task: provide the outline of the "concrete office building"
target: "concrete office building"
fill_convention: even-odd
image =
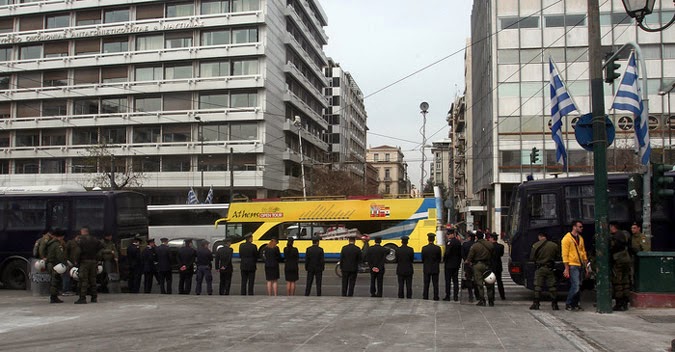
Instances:
[[[499,232],[505,228],[505,219],[513,186],[523,181],[532,172],[535,179],[547,178],[557,174],[573,176],[592,172],[593,165],[592,154],[582,149],[574,138],[574,128],[579,114],[574,113],[566,118],[563,130],[568,152],[569,173],[556,163],[554,143],[550,133],[550,110],[548,57],[553,58],[582,114],[589,113],[590,107],[587,2],[583,0],[544,1],[540,0],[475,0],[471,20],[472,38],[470,72],[472,87],[465,93],[470,97],[465,105],[473,126],[467,132],[472,138],[470,146],[473,165],[472,189],[484,210],[475,213],[475,224]],[[662,161],[672,157],[673,101],[657,93],[664,82],[672,82],[675,77],[675,31],[671,28],[661,32],[649,33],[639,29],[627,14],[620,0],[601,1],[600,16],[603,51],[609,52],[632,40],[639,43],[647,63],[651,139],[653,151],[652,160]],[[609,110],[613,95],[621,82],[617,79],[612,85],[605,85],[605,105],[616,127],[616,140],[608,150],[608,171],[632,171],[638,168],[633,146],[633,118],[629,112]],[[668,22],[675,12],[673,1],[657,0],[654,14],[647,16],[646,24],[654,28]],[[543,157],[530,166],[530,151],[536,146]],[[625,52],[621,57],[622,73],[629,53]]]
[[[193,186],[203,200],[210,185],[216,190],[216,201],[228,202],[231,186],[235,196],[268,197],[302,194],[299,134],[306,162],[323,161],[330,146],[322,139],[329,126],[323,115],[329,105],[324,91],[329,84],[323,70],[329,63],[322,49],[328,38],[323,29],[327,17],[316,0],[215,0],[159,1],[138,0],[16,1],[0,1],[0,186],[78,183],[88,187],[97,186],[95,179],[114,167],[117,175],[133,175],[130,187],[148,194],[152,203],[182,203]],[[301,119],[299,125],[294,125],[296,115]]]

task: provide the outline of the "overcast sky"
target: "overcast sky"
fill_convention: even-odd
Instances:
[[[366,97],[365,104],[368,115],[368,147],[383,145],[400,146],[408,164],[410,181],[419,187],[422,137],[420,132],[423,119],[418,105],[425,100],[429,105],[426,127],[427,144],[447,138],[449,130],[446,120],[447,113],[456,95],[462,95],[464,88],[464,48],[470,33],[470,17],[472,0],[318,0],[327,16],[328,25],[325,29],[329,37],[328,44],[325,48],[327,55],[339,63],[344,70],[350,72]],[[377,92],[389,85],[425,67],[450,55],[447,59],[384,90]],[[424,181],[429,178],[428,169],[431,155],[427,147],[427,173]]]

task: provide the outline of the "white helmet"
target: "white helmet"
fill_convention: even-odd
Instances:
[[[44,271],[46,267],[46,263],[44,259],[40,259],[40,260],[35,261],[34,266],[35,270],[40,271],[40,272]]]
[[[62,274],[66,272],[67,268],[66,264],[60,263],[56,265],[52,268],[59,274]]]
[[[103,267],[100,263],[98,266],[97,264],[97,274],[101,274],[103,271]]]
[[[79,274],[78,270],[80,270],[76,267],[72,267],[70,271],[70,277],[75,280],[79,280]]]
[[[495,283],[497,278],[495,274],[490,270],[484,271],[483,278],[486,284],[493,284]]]
[[[216,251],[221,250],[219,249],[223,248],[223,245],[219,245],[218,247],[217,245]]]

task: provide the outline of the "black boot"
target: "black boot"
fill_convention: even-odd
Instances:
[[[97,296],[92,296],[91,299],[91,303],[97,303]]]
[[[59,299],[57,295],[51,295],[50,298],[50,303],[62,303],[64,302],[60,299]]]
[[[76,302],[75,300],[74,304],[85,304],[87,303],[86,298],[86,296],[80,296],[80,297]]]
[[[494,300],[488,300],[488,306],[493,307],[494,307]]]
[[[624,311],[627,311],[628,310],[629,300],[628,298],[624,298],[622,303],[622,307]]]
[[[528,308],[531,310],[538,310],[540,309],[540,305],[539,301],[535,300],[531,306]]]
[[[616,298],[615,300],[615,304],[612,308],[613,311],[623,311],[622,300],[621,298]]]
[[[450,301],[450,297],[451,296],[447,295],[443,298],[443,301]]]
[[[486,304],[485,300],[480,299],[477,303],[476,305],[479,306],[486,306]]]
[[[552,310],[557,311],[555,310],[559,310],[559,307],[557,301],[553,301],[551,305],[552,305]]]

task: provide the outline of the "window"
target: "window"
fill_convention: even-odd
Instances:
[[[7,119],[11,117],[11,105],[8,101],[4,103],[0,103],[0,119]],[[3,139],[5,136],[4,134],[0,133],[0,147],[5,146],[9,146],[2,143],[4,143]],[[7,137],[8,139],[8,134]]]
[[[190,171],[190,157],[186,155],[187,156],[162,156],[162,171],[169,172],[186,172]]]
[[[130,17],[129,16],[129,8],[122,8],[109,10],[104,11],[104,23],[128,22]]]
[[[79,69],[74,69],[74,85],[89,84],[94,84],[99,83],[99,72],[98,68],[83,68]]]
[[[163,68],[160,66],[156,66],[154,67],[139,67],[135,69],[135,81],[146,81],[163,80]]]
[[[147,112],[160,111],[162,110],[161,103],[162,102],[161,97],[145,97],[141,98],[136,98],[134,107],[136,112]]]
[[[384,176],[385,180],[391,180],[391,169],[389,168],[385,168],[385,174]]]
[[[232,44],[249,43],[253,43],[258,41],[258,35],[257,28],[251,28],[247,29],[234,29],[232,32]]]
[[[390,161],[390,155],[389,153],[385,153],[385,161],[388,162]]]
[[[65,173],[65,159],[41,159],[40,163],[41,167],[40,173],[45,174],[61,174]]]
[[[183,124],[179,125],[168,125],[164,126],[163,131],[163,137],[162,135],[163,142],[185,142],[190,141],[190,137],[191,131],[189,124]]]
[[[70,15],[68,14],[61,14],[57,15],[47,16],[46,19],[47,28],[60,28],[69,27],[70,25]]]
[[[229,0],[205,0],[201,2],[201,11],[200,11],[202,15],[213,14],[218,14],[225,13],[229,12]]]
[[[376,152],[373,156],[374,161],[377,162],[379,161],[379,154],[377,153]]]
[[[160,126],[136,126],[133,130],[133,143],[157,143],[161,142],[161,130]]]
[[[102,142],[109,144],[121,144],[126,143],[126,127],[111,127],[107,128],[102,128],[101,133]]]
[[[20,52],[20,60],[24,60],[37,59],[42,58],[42,45],[29,45],[31,46],[27,46],[21,47]]]
[[[539,194],[536,193],[528,195],[528,200],[527,204],[529,213],[530,225],[531,228],[550,226],[559,224],[558,218],[557,199],[556,194],[549,193],[547,194]]]
[[[215,62],[204,62],[200,63],[200,77],[213,77],[230,76],[230,63],[227,61],[217,61]]]
[[[153,35],[149,36],[141,36],[136,38],[136,51],[151,50],[156,50],[164,48],[164,39],[162,35]]]
[[[100,53],[100,39],[87,39],[85,40],[81,40],[75,41],[75,55],[83,55]]]
[[[39,146],[40,139],[38,130],[20,130],[16,131],[15,142],[15,147],[28,147]]]
[[[116,66],[108,67],[104,66],[101,73],[102,83],[117,83],[124,82],[128,81],[127,72],[127,66]]]
[[[550,16],[546,16],[544,17],[545,21],[545,26],[549,28],[558,27],[564,27],[565,25],[565,19],[564,15],[552,15]]]
[[[582,186],[571,186],[565,187],[565,208],[567,216],[564,223],[570,223],[574,220],[578,220],[584,222],[594,222],[594,206],[595,202],[594,197],[594,185],[584,185]]]
[[[137,172],[156,172],[160,171],[160,156],[146,156],[144,157],[138,157],[132,159],[132,165],[133,169]]]
[[[534,28],[539,28],[539,17],[524,17],[520,18],[514,17],[505,17],[500,19],[501,29]]]
[[[232,71],[234,76],[241,75],[253,75],[258,74],[258,61],[255,59],[251,60],[241,60],[233,61],[232,66]]]
[[[258,139],[257,126],[255,123],[232,123],[230,127],[230,140],[254,140]]]
[[[121,37],[119,38],[105,38],[103,41],[103,53],[128,52],[128,37]]]
[[[14,31],[13,26],[13,18],[9,17],[8,18],[0,19],[0,33],[10,33]]]
[[[66,145],[66,129],[57,129],[55,130],[43,130],[42,135],[42,140],[41,145],[46,146],[57,146]]]
[[[211,94],[204,94],[200,95],[199,100],[199,109],[221,109],[229,107],[229,98],[227,93],[213,93]]]
[[[625,13],[614,13],[612,14],[611,15],[611,23],[612,25],[625,24],[631,24],[632,21],[630,16]]]
[[[95,99],[80,99],[73,102],[73,114],[78,115],[91,115],[99,113],[98,101]]]
[[[17,74],[17,89],[30,88],[37,88],[41,86],[42,82],[42,78],[40,72],[33,72],[30,71],[26,72],[21,72]]]
[[[218,125],[214,124],[210,124],[203,127],[203,137],[204,141],[224,141],[228,140],[229,136],[229,129],[227,124],[222,124]],[[192,140],[199,140],[196,138]]]
[[[40,116],[41,108],[40,101],[23,101],[17,104],[17,118],[21,118],[34,117]]]
[[[12,48],[10,47],[6,47],[4,48],[0,48],[0,62],[11,61],[12,59]]]
[[[68,44],[67,40],[62,42],[50,43],[44,43],[44,58],[58,57],[67,56],[69,55],[68,48]]]
[[[9,160],[5,160],[0,160],[0,174],[9,174]]]
[[[16,159],[15,162],[15,174],[39,174],[39,159]],[[8,227],[13,226],[17,226],[9,223],[13,221],[12,217],[8,217]],[[40,220],[43,221],[39,224],[44,224],[44,220]]]
[[[233,154],[232,166],[233,170],[238,171],[252,171],[256,170],[257,162],[255,154]],[[224,158],[219,160],[218,159],[212,160],[214,159],[205,160],[206,164],[207,171],[223,171],[226,169],[225,160]]]
[[[194,5],[191,1],[190,3],[183,3],[167,4],[166,17],[170,18],[173,17],[177,17],[194,16]]]
[[[94,10],[92,11],[81,11],[76,13],[76,25],[79,26],[95,25],[101,23],[101,10]]]
[[[164,94],[163,99],[164,103],[162,108],[166,111],[187,110],[192,110],[191,102],[192,100],[192,94],[189,90],[188,92],[172,93]]]
[[[106,114],[124,113],[128,111],[128,105],[126,97],[111,97],[109,98],[101,99],[101,113]]]
[[[232,12],[254,11],[259,10],[259,0],[232,0]]]
[[[63,116],[67,115],[67,100],[45,100],[42,105],[42,116]]]
[[[183,48],[192,46],[192,32],[178,32],[176,33],[167,33],[165,39],[165,48],[169,49],[172,48]]]
[[[192,63],[179,63],[181,64],[176,64],[165,67],[165,79],[169,80],[174,79],[181,79],[192,78],[193,74],[192,73]]]
[[[32,31],[39,30],[43,29],[43,16],[19,16],[19,31]]]
[[[232,93],[231,95],[230,106],[234,108],[255,107],[257,106],[257,93]]]
[[[147,19],[164,18],[164,4],[149,4],[147,5],[136,5],[136,19],[139,20]]]
[[[216,30],[214,31],[209,31],[201,33],[201,46],[216,45],[230,44],[230,30]]]

